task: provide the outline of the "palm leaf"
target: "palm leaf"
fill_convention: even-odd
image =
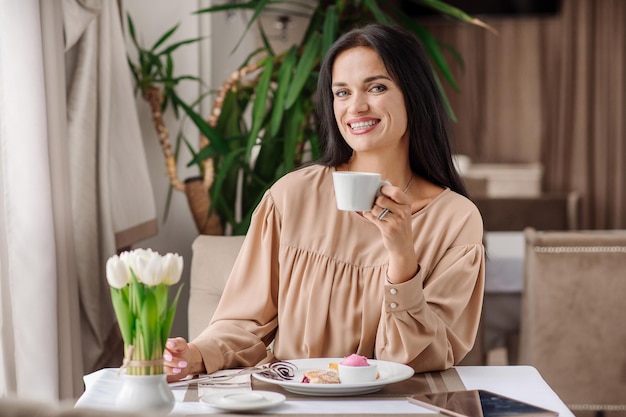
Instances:
[[[250,157],[253,147],[256,143],[257,138],[267,113],[267,109],[268,97],[273,69],[273,63],[272,59],[267,59],[259,82],[256,88],[256,93],[253,105],[252,116],[252,125],[248,139],[246,153],[246,158]]]
[[[168,39],[178,28],[180,24],[181,23],[178,23],[159,38],[155,43],[150,50],[152,52],[156,51],[156,49]]]
[[[197,42],[203,39],[203,37],[197,37],[199,38],[194,38],[181,41],[180,41],[169,46],[162,51],[156,54],[158,56],[165,55],[169,54],[180,47],[181,46]]]
[[[483,28],[488,30],[494,34],[498,32],[492,27],[479,19],[471,16],[460,9],[439,0],[409,0],[414,3],[418,3],[444,14],[455,18],[466,23],[469,23]]]
[[[306,115],[303,110],[302,98],[295,102],[287,116],[284,137],[284,151],[281,159],[284,161],[283,171],[287,172],[291,171],[294,167],[295,162],[294,157],[300,137],[301,126],[306,123]]]
[[[338,29],[338,23],[339,17],[337,11],[337,7],[333,5],[326,9],[326,15],[324,21],[322,35],[322,42],[320,54],[321,57],[324,57],[329,49],[335,41],[337,37]]]
[[[252,25],[259,17],[264,10],[267,5],[271,0],[260,0],[256,5],[255,10],[253,15],[248,22],[244,31],[237,43],[233,49],[233,52],[238,48],[242,41]]]
[[[190,118],[203,135],[208,138],[210,143],[209,146],[214,147],[218,151],[225,154],[229,152],[228,147],[221,137],[204,119],[182,100],[176,99],[178,105],[180,105]]]
[[[291,82],[292,73],[296,62],[296,56],[297,50],[294,45],[288,52],[282,64],[278,75],[277,82],[278,86],[276,91],[272,108],[272,114],[270,122],[270,136],[276,136],[280,127],[282,122],[285,109],[285,105],[288,89]]]
[[[388,15],[380,9],[376,0],[363,0],[364,5],[370,10],[378,22],[388,25],[393,25],[397,23]]]
[[[316,33],[311,38],[309,42],[305,46],[301,57],[297,65],[293,80],[288,93],[285,105],[285,109],[289,109],[295,102],[309,78],[319,55],[319,51],[321,46],[321,39],[320,35]]]

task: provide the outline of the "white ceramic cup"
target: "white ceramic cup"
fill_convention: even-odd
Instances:
[[[335,171],[333,176],[335,195],[338,209],[346,211],[370,211],[374,204],[375,199],[380,192],[380,188],[384,185],[391,185],[388,181],[382,180],[380,174],[374,173],[347,171]]]

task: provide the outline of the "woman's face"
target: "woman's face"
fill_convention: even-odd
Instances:
[[[334,115],[340,131],[349,146],[356,152],[367,152],[383,150],[406,149],[408,141],[406,109],[402,92],[399,87],[391,78],[377,53],[370,47],[355,47],[342,52],[336,57],[332,70],[332,83]]]

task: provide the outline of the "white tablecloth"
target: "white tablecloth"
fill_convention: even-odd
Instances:
[[[575,417],[557,395],[542,378],[535,368],[528,366],[485,367],[473,366],[460,366],[456,369],[466,389],[484,389],[499,393],[549,409],[555,410],[562,416]],[[398,398],[377,398],[362,396],[339,398],[333,397],[331,401],[321,401],[317,398],[300,397],[296,400],[288,400],[281,405],[266,412],[273,414],[368,414],[377,413],[390,415],[419,413],[426,414],[435,414],[434,412]],[[86,391],[77,402],[76,407],[103,409],[114,409],[115,400],[120,384],[115,369],[104,369],[85,376]],[[171,415],[219,414],[221,412],[199,401],[191,402],[183,402],[186,391],[186,387],[172,388],[177,401]]]
[[[487,250],[485,293],[521,293],[524,285],[524,252],[525,248],[524,233],[520,232],[486,232],[485,236],[486,252]]]

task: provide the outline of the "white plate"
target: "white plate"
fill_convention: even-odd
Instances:
[[[268,409],[280,405],[285,401],[286,397],[282,394],[268,391],[246,391],[232,392],[227,393],[213,394],[208,394],[201,397],[200,401],[217,408],[228,411],[258,411]]]
[[[371,364],[376,364],[379,377],[376,381],[353,384],[320,384],[302,383],[302,377],[304,372],[317,369],[328,369],[331,362],[340,363],[344,358],[312,358],[310,359],[300,359],[287,361],[297,366],[294,379],[289,381],[275,380],[268,378],[258,374],[253,374],[253,377],[259,380],[281,386],[287,391],[299,394],[318,396],[341,396],[372,393],[380,390],[386,385],[408,379],[414,375],[414,370],[410,367],[406,365],[392,362],[368,359]]]

